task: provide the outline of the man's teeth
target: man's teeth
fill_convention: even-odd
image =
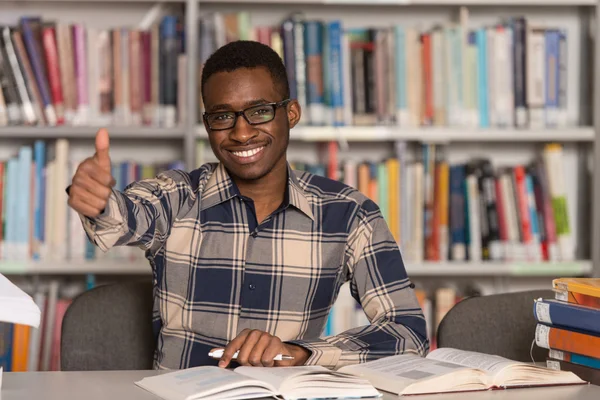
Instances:
[[[246,151],[234,152],[232,152],[235,156],[244,158],[246,157],[250,157],[256,154],[264,149],[264,145],[263,147],[261,147]]]

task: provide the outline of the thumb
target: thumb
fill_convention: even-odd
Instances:
[[[97,133],[95,140],[95,148],[96,152],[95,156],[96,160],[103,169],[110,172],[111,168],[111,165],[109,153],[109,146],[110,144],[108,131],[102,127]]]

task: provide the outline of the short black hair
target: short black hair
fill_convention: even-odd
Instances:
[[[277,89],[283,97],[281,100],[289,98],[290,92],[287,73],[283,62],[277,53],[268,46],[256,41],[239,40],[231,42],[217,49],[208,59],[203,67],[201,79],[201,91],[204,96],[204,87],[208,79],[214,74],[221,72],[231,72],[240,68],[252,68],[265,67],[270,73],[273,81]]]

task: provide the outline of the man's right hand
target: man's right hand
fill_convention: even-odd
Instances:
[[[97,217],[105,208],[115,182],[111,174],[111,163],[109,155],[109,136],[106,129],[100,129],[97,133],[95,141],[95,147],[96,151],[93,157],[88,158],[80,164],[72,180],[71,186],[69,190],[69,198],[68,202],[69,206],[79,213],[88,217],[93,218]]]

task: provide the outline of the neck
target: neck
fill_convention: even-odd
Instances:
[[[250,198],[254,201],[256,209],[271,212],[275,210],[282,203],[284,196],[287,183],[287,164],[285,158],[282,158],[267,175],[259,179],[249,181],[236,178],[233,179],[242,195]]]

